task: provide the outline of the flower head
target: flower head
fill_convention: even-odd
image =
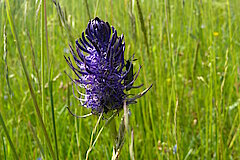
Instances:
[[[132,88],[137,88],[143,86],[133,86],[134,82],[138,76],[141,66],[139,69],[137,74],[133,74],[133,64],[132,66],[133,56],[131,61],[127,61],[125,62],[124,58],[125,44],[123,35],[119,36],[118,37],[117,32],[114,27],[110,27],[109,23],[103,21],[97,17],[94,19],[89,21],[88,25],[85,31],[85,35],[82,31],[82,37],[76,40],[76,54],[74,50],[70,45],[70,50],[74,60],[75,66],[72,62],[69,57],[65,57],[66,61],[77,77],[76,79],[71,79],[75,85],[78,95],[75,94],[73,89],[74,96],[81,102],[82,106],[84,106],[91,109],[92,114],[98,114],[104,112],[106,113],[110,110],[119,110],[123,108],[123,103],[125,100],[127,104],[136,103],[135,99],[140,97],[148,91],[150,87],[146,90],[140,94],[132,98],[127,98],[128,94],[123,91],[129,90]],[[80,93],[80,88],[84,89],[86,93]]]

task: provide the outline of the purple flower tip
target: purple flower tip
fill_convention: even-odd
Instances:
[[[73,94],[80,102],[84,106],[91,109],[91,112],[94,114],[106,113],[111,110],[119,110],[123,108],[123,103],[125,99],[127,104],[136,103],[136,99],[142,96],[144,93],[133,98],[127,98],[128,95],[124,92],[133,88],[137,88],[143,86],[132,86],[137,77],[139,73],[141,67],[139,68],[138,73],[133,74],[133,67],[132,63],[133,59],[125,61],[124,58],[125,44],[123,35],[119,36],[117,35],[117,31],[112,27],[110,27],[109,23],[103,21],[97,17],[94,19],[89,21],[88,25],[85,31],[85,35],[82,31],[82,37],[76,40],[76,52],[70,45],[70,50],[74,60],[75,64],[74,65],[69,57],[65,57],[66,61],[77,77],[75,80],[70,77],[76,88],[77,94],[75,94],[73,88]],[[80,92],[85,89],[84,93]]]

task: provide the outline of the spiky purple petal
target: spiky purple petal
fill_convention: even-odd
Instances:
[[[132,76],[132,81],[126,84],[124,80],[129,73],[130,68],[126,68],[126,65],[124,59],[125,44],[123,34],[119,37],[117,36],[117,32],[114,27],[110,27],[109,23],[103,21],[97,17],[94,19],[89,21],[88,25],[85,31],[85,35],[82,31],[82,37],[76,40],[76,54],[70,45],[70,50],[74,60],[75,66],[72,62],[70,58],[65,57],[68,64],[77,76],[76,80],[71,79],[75,85],[77,91],[77,95],[75,91],[73,86],[73,93],[76,98],[81,102],[81,105],[91,109],[93,114],[98,114],[104,112],[106,113],[110,110],[118,110],[122,109],[124,100],[127,100],[127,104],[135,103],[136,98],[129,99],[127,94],[124,92],[128,86],[128,88],[138,88],[142,86],[142,85],[136,87],[132,86],[138,76],[141,66],[140,67],[138,73]],[[80,88],[84,89],[86,93],[80,93]],[[131,65],[132,67],[133,56],[132,58]]]

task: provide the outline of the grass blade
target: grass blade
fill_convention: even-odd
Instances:
[[[46,0],[42,1],[44,2],[44,21],[45,35],[46,44],[47,58],[47,64],[48,66],[46,67],[50,68],[50,60],[49,55],[50,57],[49,53],[48,38],[48,32],[47,23],[47,19],[46,4]]]
[[[2,135],[3,148],[4,154],[4,159],[6,160],[6,146],[4,140],[5,140]]]
[[[52,86],[52,70],[50,70],[49,79],[49,87],[50,99],[51,103],[52,115],[53,129],[54,133],[55,149],[56,154],[56,158],[59,159],[58,149],[57,136],[56,131],[55,118],[54,109],[53,96],[52,91],[53,93]]]
[[[97,0],[95,8],[94,17],[98,16],[97,15],[98,10],[99,6],[99,0]]]
[[[27,35],[29,40],[30,48],[31,46],[32,59],[33,69],[35,70],[38,82],[39,86],[40,89],[41,87],[40,82],[40,78],[38,70],[36,63],[36,59],[34,50],[31,38],[29,31],[27,29]]]
[[[45,19],[44,14],[44,10],[45,0],[42,0],[41,9],[41,86],[42,100],[42,104],[43,116],[43,120],[44,122],[45,114],[45,110],[44,101],[45,97],[44,90],[44,54],[45,50],[44,39],[44,17]]]
[[[91,19],[89,7],[88,2],[87,0],[84,0],[86,7],[89,20]]]
[[[11,88],[9,80],[8,66],[7,61],[7,55],[8,51],[7,50],[7,37],[6,28],[6,24],[4,24],[3,36],[4,38],[4,50],[3,59],[5,63],[6,78],[8,88],[9,92],[9,95],[12,97],[13,94]]]
[[[3,119],[1,112],[0,113],[0,122],[3,127],[3,129],[6,135],[9,142],[11,148],[14,154],[15,159],[19,160],[17,159],[19,159],[15,148],[13,144],[9,134],[7,130],[6,126]],[[4,154],[5,152],[5,146],[4,148]]]
[[[36,97],[31,83],[27,69],[25,63],[21,50],[20,45],[18,38],[18,36],[16,32],[12,17],[10,8],[9,1],[7,0],[5,0],[6,4],[7,15],[11,29],[18,51],[20,58],[21,63],[27,80],[28,85],[31,95],[38,118],[42,129],[44,133],[44,135],[46,139],[48,147],[53,158],[54,159],[56,159],[55,156],[54,152],[53,152],[49,137],[46,130],[41,114],[39,109]]]
[[[28,124],[31,131],[35,140],[36,141],[41,153],[42,153],[43,157],[45,157],[44,151],[43,147],[40,142],[34,129],[33,126],[32,127],[30,120]]]
[[[134,151],[134,132],[132,128],[131,132],[131,136],[129,148],[130,156],[131,160],[135,160]]]
[[[71,45],[74,46],[75,46],[75,42],[74,44],[75,41],[72,34],[72,29],[70,25],[69,25],[67,21],[67,16],[69,15],[65,14],[67,13],[63,11],[59,3],[60,2],[58,2],[55,0],[53,0],[53,2],[56,8],[59,18],[60,21],[62,25],[65,30]]]
[[[144,22],[142,11],[140,5],[139,0],[136,0],[137,4],[137,5],[139,16],[140,21],[141,25],[141,29],[143,33],[144,39],[145,44],[147,48],[147,52],[149,56],[150,55],[148,41],[147,33],[146,28]]]

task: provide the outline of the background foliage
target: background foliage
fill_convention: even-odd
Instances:
[[[76,119],[68,113],[65,106],[69,106],[74,113],[81,115],[90,111],[82,108],[77,100],[73,97],[69,78],[64,73],[65,69],[69,74],[72,74],[65,61],[63,55],[69,55],[68,43],[78,38],[85,29],[90,18],[97,16],[113,25],[119,34],[124,33],[126,45],[125,56],[129,57],[134,53],[138,61],[134,61],[135,72],[139,65],[143,65],[137,84],[144,83],[145,89],[153,82],[153,88],[134,105],[129,106],[131,110],[130,123],[134,137],[134,159],[240,159],[240,98],[239,94],[240,82],[240,58],[239,51],[240,47],[239,28],[240,21],[239,0],[193,0],[189,1],[181,0],[149,0],[116,0],[96,1],[77,0],[59,1],[63,17],[59,17],[56,7],[52,1],[46,1],[46,21],[41,21],[42,11],[39,0],[10,0],[11,13],[20,46],[37,100],[45,126],[55,153],[55,147],[51,103],[53,99],[59,159],[84,159],[89,144],[91,132],[97,120],[96,116],[84,119]],[[17,154],[20,159],[36,159],[42,156],[43,151],[47,160],[52,157],[35,111],[32,98],[27,83],[7,16],[5,1],[1,0],[0,5],[0,54],[0,111]],[[90,155],[90,159],[111,159],[113,141],[110,137],[111,129],[106,128],[103,132],[93,151]],[[14,153],[11,148],[2,124],[0,130],[0,159],[14,159]],[[127,134],[125,143],[119,159],[130,159],[130,134]],[[44,104],[42,107],[41,78],[44,73]],[[47,24],[47,38],[41,44],[41,32],[45,36],[46,30],[42,24]],[[44,54],[43,73],[41,67],[41,47]],[[52,92],[49,88],[49,77],[52,77]],[[115,119],[118,126],[121,116]],[[142,90],[130,91],[136,93]]]

